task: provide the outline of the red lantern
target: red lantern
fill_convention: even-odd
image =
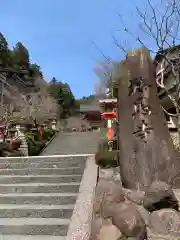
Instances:
[[[109,119],[116,118],[116,112],[105,112],[101,114],[101,118],[104,119]]]

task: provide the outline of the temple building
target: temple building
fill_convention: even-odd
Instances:
[[[100,107],[97,101],[96,103],[90,104],[81,104],[80,107],[80,112],[82,119],[86,120],[88,121],[90,126],[92,130],[96,130],[100,129],[100,128],[102,125],[101,116]]]
[[[177,128],[177,118],[175,117],[170,116],[165,112],[167,111],[168,113],[175,114],[176,112],[175,108],[172,101],[167,94],[167,90],[170,94],[170,95],[175,96],[176,92],[176,80],[172,72],[172,69],[169,63],[165,60],[164,55],[168,58],[173,58],[174,63],[172,64],[177,65],[179,65],[180,60],[179,55],[180,45],[178,45],[170,49],[167,49],[158,53],[157,54],[154,60],[154,61],[156,65],[156,79],[159,84],[163,83],[166,89],[166,91],[164,88],[158,87],[158,96],[160,100],[162,107],[163,107],[168,126],[170,130],[176,130]]]

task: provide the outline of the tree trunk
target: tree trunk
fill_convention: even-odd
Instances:
[[[134,52],[128,54],[126,60],[122,62],[117,76],[117,80],[119,85],[118,98],[119,111],[120,115],[119,124],[119,138],[120,158],[121,176],[124,186],[130,188],[140,188],[142,189],[150,184],[155,180],[160,180],[168,182],[172,181],[172,176],[176,175],[179,164],[174,146],[173,145],[159,100],[157,96],[157,89],[155,75],[155,68],[146,49],[139,49]]]

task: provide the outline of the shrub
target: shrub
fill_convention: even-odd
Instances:
[[[31,156],[35,156],[39,154],[41,150],[45,147],[45,141],[41,140],[42,141],[34,141],[31,137],[27,137],[28,149],[29,155]]]
[[[32,156],[36,156],[40,153],[41,149],[39,146],[31,146],[29,150],[29,155]]]
[[[43,136],[44,141],[45,140],[49,140],[54,136],[55,132],[53,129],[52,129],[46,128],[48,129],[45,129]]]
[[[106,139],[101,139],[98,146],[98,152],[101,151],[99,152],[104,151],[106,151],[104,152],[108,151],[108,140]]]
[[[2,143],[1,144],[1,149],[4,151],[11,151],[10,146],[10,142],[4,142]]]
[[[0,144],[0,154],[1,158],[2,156],[6,156],[7,153],[9,152],[9,153],[13,152],[13,151],[18,149],[20,147],[21,141],[22,140],[17,139],[19,140],[14,140],[13,143],[12,148],[10,148],[10,142],[4,142]]]
[[[38,132],[36,133],[30,132],[26,132],[25,135],[25,137],[29,138],[27,137],[29,137],[34,140],[36,140],[34,141],[38,140]]]
[[[35,146],[40,148],[41,149],[45,147],[45,141],[35,141]]]
[[[98,146],[98,151],[108,151],[109,147],[108,146],[108,140],[104,138],[105,139],[101,139]],[[113,150],[117,150],[118,144],[117,146],[117,141],[115,138],[113,141],[112,148],[113,146]]]
[[[22,152],[18,150],[10,152],[7,153],[8,158],[9,157],[15,157],[24,156]]]
[[[112,167],[117,167],[118,165],[118,156],[117,151],[98,151],[95,156],[96,164],[102,167],[107,167],[105,168]]]
[[[0,146],[0,155],[1,157],[4,156],[5,149],[4,148],[4,143],[1,143]]]
[[[51,129],[45,129],[44,131],[43,138],[39,137],[37,133],[27,132],[26,134],[26,138],[28,145],[28,147],[29,155],[34,156],[39,154],[40,152],[45,146],[46,141],[50,140],[53,136],[55,133],[55,131]]]
[[[21,141],[20,139],[16,139],[18,140],[13,140],[12,144],[12,148],[10,149],[14,150],[17,150],[19,147],[20,149]]]

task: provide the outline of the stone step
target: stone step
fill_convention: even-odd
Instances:
[[[25,163],[5,163],[7,162],[3,163],[0,160],[0,169],[7,169],[5,168],[12,169],[22,169],[30,167],[41,168],[57,168],[74,167],[79,167],[83,168],[85,163],[76,161],[74,162],[69,162],[65,161],[57,162],[53,162],[49,160],[49,162]]]
[[[31,166],[31,167],[24,169],[0,169],[0,175],[34,175],[64,175],[83,174],[84,169],[79,167],[75,167],[61,168],[38,168],[37,170],[35,166]]]
[[[64,236],[55,236],[39,235],[13,235],[15,234],[11,235],[1,235],[0,233],[0,240],[66,240],[66,237]]]
[[[52,162],[56,163],[67,162],[69,164],[71,162],[82,163],[86,161],[87,157],[82,156],[66,157],[51,157],[53,156],[46,157],[40,156],[42,157],[32,157],[26,158],[22,157],[10,158],[12,157],[6,158],[0,158],[0,163],[4,163],[8,164],[15,163],[39,163],[44,162],[42,163],[48,162]]]
[[[0,240],[65,240],[73,212],[75,203],[79,192],[79,189],[86,162],[86,157],[81,157],[77,156],[73,157],[43,157],[32,157],[28,158],[24,157],[18,158],[0,158]]]
[[[21,183],[23,184],[0,184],[0,192],[1,194],[8,193],[64,193],[62,192],[78,193],[79,191],[79,189],[80,183],[34,183],[36,184],[30,183],[25,183],[27,184]]]
[[[23,183],[30,183],[28,182],[35,183],[63,183],[76,182],[80,182],[82,177],[82,175],[45,175],[24,175],[25,176],[21,175],[0,175],[0,184]]]
[[[62,205],[65,204],[74,204],[76,200],[77,196],[77,194],[75,193],[19,193],[21,194],[15,193],[10,193],[6,194],[0,194],[0,204],[42,204]]]
[[[54,218],[69,219],[71,218],[74,206],[75,205],[39,205],[31,204],[33,205],[27,204],[22,205],[12,204],[0,204],[0,214],[1,218]]]
[[[62,236],[66,236],[68,230],[68,226],[70,222],[70,220],[69,219],[49,218],[0,218],[0,230],[1,234],[6,234],[10,235],[14,234],[21,235],[45,235]]]

